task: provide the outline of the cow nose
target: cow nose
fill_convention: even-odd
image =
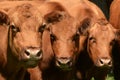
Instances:
[[[25,52],[24,52],[27,59],[31,58],[35,58],[40,59],[42,58],[42,50],[38,49],[29,49],[31,48],[27,49],[26,48]]]
[[[71,65],[72,67],[72,59],[70,58],[64,57],[60,57],[62,58],[57,58],[56,63],[57,66],[59,67],[63,65],[66,65],[70,67]]]
[[[112,65],[112,60],[109,58],[102,58],[100,59],[99,60],[100,66],[106,66],[104,65],[111,67]]]

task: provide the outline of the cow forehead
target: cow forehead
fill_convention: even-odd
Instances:
[[[115,34],[112,26],[108,23],[109,24],[100,25],[102,24],[95,24],[91,29],[89,32],[90,35],[93,36],[97,38],[107,39],[107,40],[115,38]]]
[[[32,23],[38,24],[37,23],[39,24],[42,23],[42,16],[38,9],[35,7],[29,4],[24,4],[19,6],[18,6],[14,8],[9,11],[9,15],[12,23],[13,22],[15,24],[20,25],[26,22],[33,24]]]
[[[24,3],[26,4],[19,5],[14,8],[12,8],[9,12],[12,14],[16,12],[25,17],[29,17],[33,16],[34,12],[35,14],[37,10],[38,12],[38,8],[32,5],[33,4]]]
[[[13,24],[18,24],[19,25],[23,23],[28,22],[32,24],[33,23],[35,23],[38,24],[36,23],[41,24],[42,22],[42,18],[43,17],[39,16],[40,17],[34,16],[35,14],[31,17],[27,18],[21,15],[17,14],[13,15],[11,18],[10,16],[11,22],[15,23]]]
[[[74,19],[66,19],[58,23],[53,25],[51,29],[53,34],[54,34],[59,37],[61,37],[59,36],[64,37],[70,37],[74,35],[77,31],[77,27],[76,23]],[[61,35],[62,35],[63,36],[61,36]]]

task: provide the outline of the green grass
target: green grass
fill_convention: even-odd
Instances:
[[[114,80],[113,74],[108,74],[108,75],[106,80]]]
[[[114,80],[114,78],[112,74],[108,74],[108,75],[106,80]],[[90,79],[93,80],[94,80],[94,78]]]

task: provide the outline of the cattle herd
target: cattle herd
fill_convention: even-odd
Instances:
[[[96,3],[95,0],[30,0],[32,1],[26,0],[11,0],[13,1],[7,0],[1,0],[0,3],[0,80],[90,80],[94,77],[94,80],[106,80],[107,75],[112,71],[115,80],[120,80],[120,21],[119,23],[120,15],[120,0],[104,0],[99,4]],[[103,6],[100,6],[100,4],[105,4],[102,2],[106,2],[107,7]]]

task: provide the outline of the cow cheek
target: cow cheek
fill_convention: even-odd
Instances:
[[[91,44],[93,45],[89,46],[89,52],[88,53],[93,63],[96,64],[97,60],[97,56],[98,52],[97,53],[97,48],[96,44]]]
[[[18,59],[22,59],[20,57],[22,56],[20,55],[22,48],[21,50],[19,39],[16,37],[14,37],[12,41],[13,41],[11,46],[13,47],[11,48],[13,55],[15,55]]]
[[[41,49],[42,47],[42,33],[38,33],[40,34],[36,34],[38,35],[37,38],[37,44]]]
[[[53,42],[52,47],[54,54],[56,57],[59,55],[59,51],[58,50],[59,48],[59,44],[57,42]]]

